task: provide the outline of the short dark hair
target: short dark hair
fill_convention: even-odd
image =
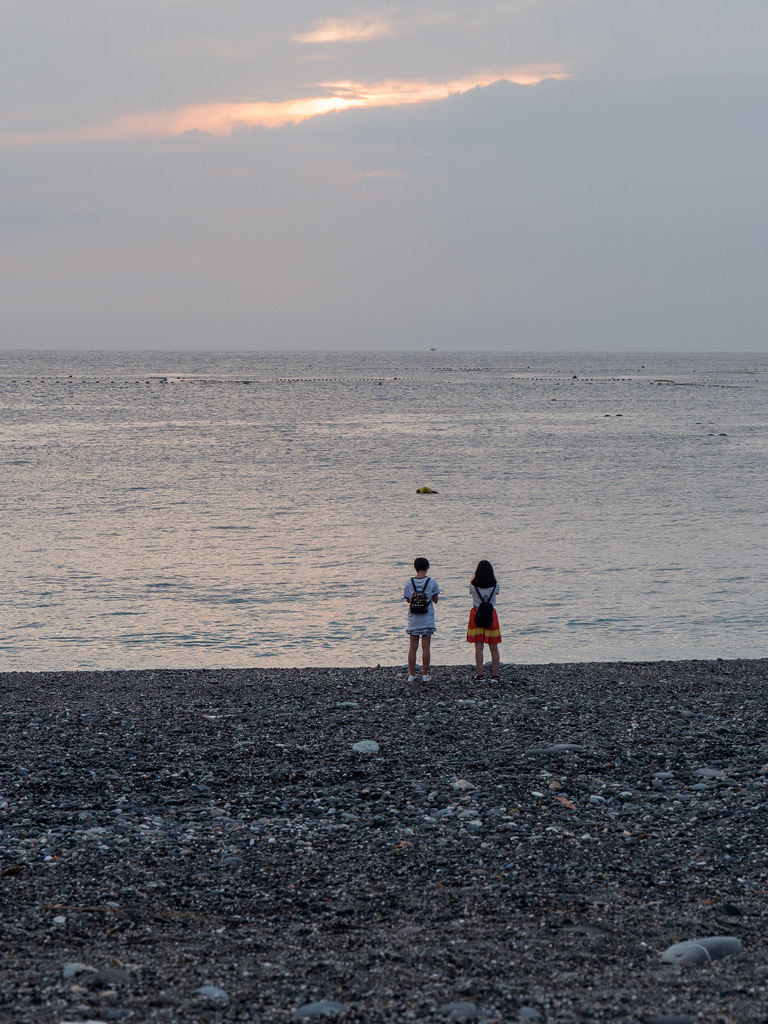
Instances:
[[[413,564],[416,571],[425,571],[429,569],[430,564],[427,558],[420,556],[421,557],[416,557]]]

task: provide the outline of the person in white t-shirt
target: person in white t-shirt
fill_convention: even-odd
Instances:
[[[410,603],[406,631],[410,637],[410,645],[408,659],[409,683],[416,679],[416,659],[420,640],[422,649],[422,681],[430,682],[430,657],[431,637],[435,631],[435,607],[438,601],[439,587],[436,580],[427,576],[429,561],[424,557],[417,557],[414,561],[415,576],[408,580],[404,588],[404,599]],[[412,599],[417,592],[423,593],[426,610],[420,613],[414,612],[415,603]]]
[[[484,644],[488,644],[491,656],[492,672],[492,680],[498,680],[500,660],[498,645],[502,641],[498,617],[495,607],[496,599],[500,589],[491,562],[482,559],[478,564],[469,588],[473,603],[469,618],[466,640],[475,645],[476,680],[484,679]],[[476,611],[484,601],[492,605],[492,619],[489,625],[482,627],[475,622]]]

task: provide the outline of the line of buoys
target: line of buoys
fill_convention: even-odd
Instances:
[[[470,372],[487,372],[489,368],[485,367],[433,367],[430,372],[437,373]]]
[[[387,382],[403,380],[403,378],[394,377],[360,378],[356,377],[348,378],[221,378],[152,375],[145,380],[112,379],[108,381],[93,377],[82,377],[75,380],[71,374],[66,377],[54,377],[34,379],[28,377],[25,383],[48,383],[53,385],[61,383],[93,385],[105,383],[111,386],[118,385],[147,384],[187,384],[200,386],[233,385],[312,383],[330,383],[346,385],[360,383],[372,383],[381,387]],[[15,378],[9,382],[18,383]]]
[[[272,381],[265,381],[265,383],[335,383],[340,384],[359,383],[366,382],[381,385],[387,380],[398,381],[399,377],[387,378],[375,378],[353,377],[351,378],[276,378]]]

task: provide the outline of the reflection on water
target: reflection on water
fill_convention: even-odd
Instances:
[[[400,596],[415,553],[427,554],[442,591],[434,650],[437,663],[471,662],[464,636],[469,605],[468,580],[479,557],[492,559],[503,587],[499,605],[507,661],[764,656],[766,648],[766,515],[763,483],[768,452],[765,369],[753,357],[301,354],[275,355],[0,353],[0,451],[3,515],[2,668],[31,670],[95,667],[400,664],[405,660],[405,606]],[[421,484],[435,488],[439,495],[415,495]]]

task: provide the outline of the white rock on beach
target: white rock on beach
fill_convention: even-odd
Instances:
[[[378,743],[373,740],[363,740],[354,744],[352,749],[357,752],[362,753],[378,753],[380,748]]]
[[[732,955],[740,953],[743,949],[741,941],[735,937],[715,936],[678,943],[672,946],[662,954],[661,959],[663,963],[673,964],[690,963],[703,964]]]

